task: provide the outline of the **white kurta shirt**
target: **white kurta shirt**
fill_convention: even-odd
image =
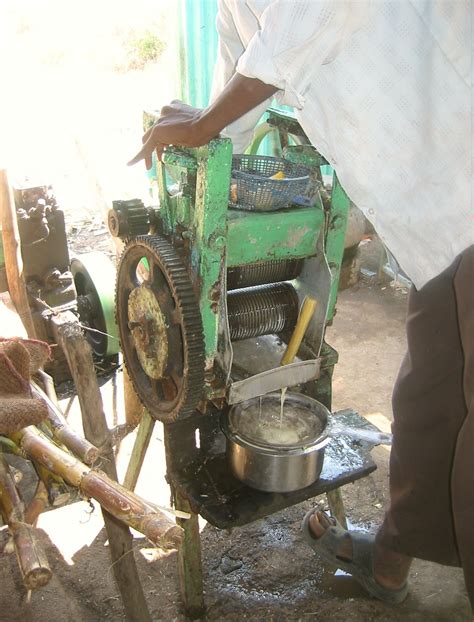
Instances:
[[[445,269],[462,250],[474,243],[474,213],[471,200],[471,63],[472,45],[470,0],[219,0],[217,26],[220,39],[212,96],[218,95],[235,71],[280,88],[279,102],[295,107],[298,120],[312,143],[334,167],[348,195],[373,224],[382,239],[418,288]],[[224,134],[232,138],[235,152],[242,152],[249,143],[255,125],[267,106],[267,101],[227,128]]]

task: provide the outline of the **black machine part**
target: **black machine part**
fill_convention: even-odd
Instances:
[[[200,309],[189,277],[180,257],[168,241],[160,236],[139,236],[130,240],[124,250],[118,268],[116,286],[116,314],[123,354],[128,371],[138,396],[153,417],[164,422],[169,422],[192,415],[202,396],[204,385],[204,341]]]
[[[20,237],[23,262],[24,277],[28,280],[32,278],[43,286],[47,278],[53,269],[63,273],[69,269],[69,257],[63,210],[59,209],[51,187],[45,185],[32,187],[18,187],[14,189],[15,204]]]
[[[154,208],[146,207],[140,199],[133,199],[131,200],[119,200],[113,201],[113,207],[108,214],[108,225],[111,235],[125,240],[131,237],[147,234],[157,226],[157,221]]]

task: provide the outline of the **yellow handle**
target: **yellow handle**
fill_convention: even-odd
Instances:
[[[295,327],[285,352],[281,360],[280,365],[286,365],[292,362],[296,355],[317,305],[317,301],[307,296],[305,299]]]

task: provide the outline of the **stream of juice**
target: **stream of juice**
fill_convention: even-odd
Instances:
[[[281,389],[280,404],[280,428],[282,427],[283,421],[283,417],[284,405],[287,389],[287,387]]]

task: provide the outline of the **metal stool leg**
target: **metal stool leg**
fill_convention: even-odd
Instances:
[[[327,498],[331,514],[341,525],[343,527],[347,529],[347,524],[345,510],[341,492],[341,488],[337,488],[326,493]]]

